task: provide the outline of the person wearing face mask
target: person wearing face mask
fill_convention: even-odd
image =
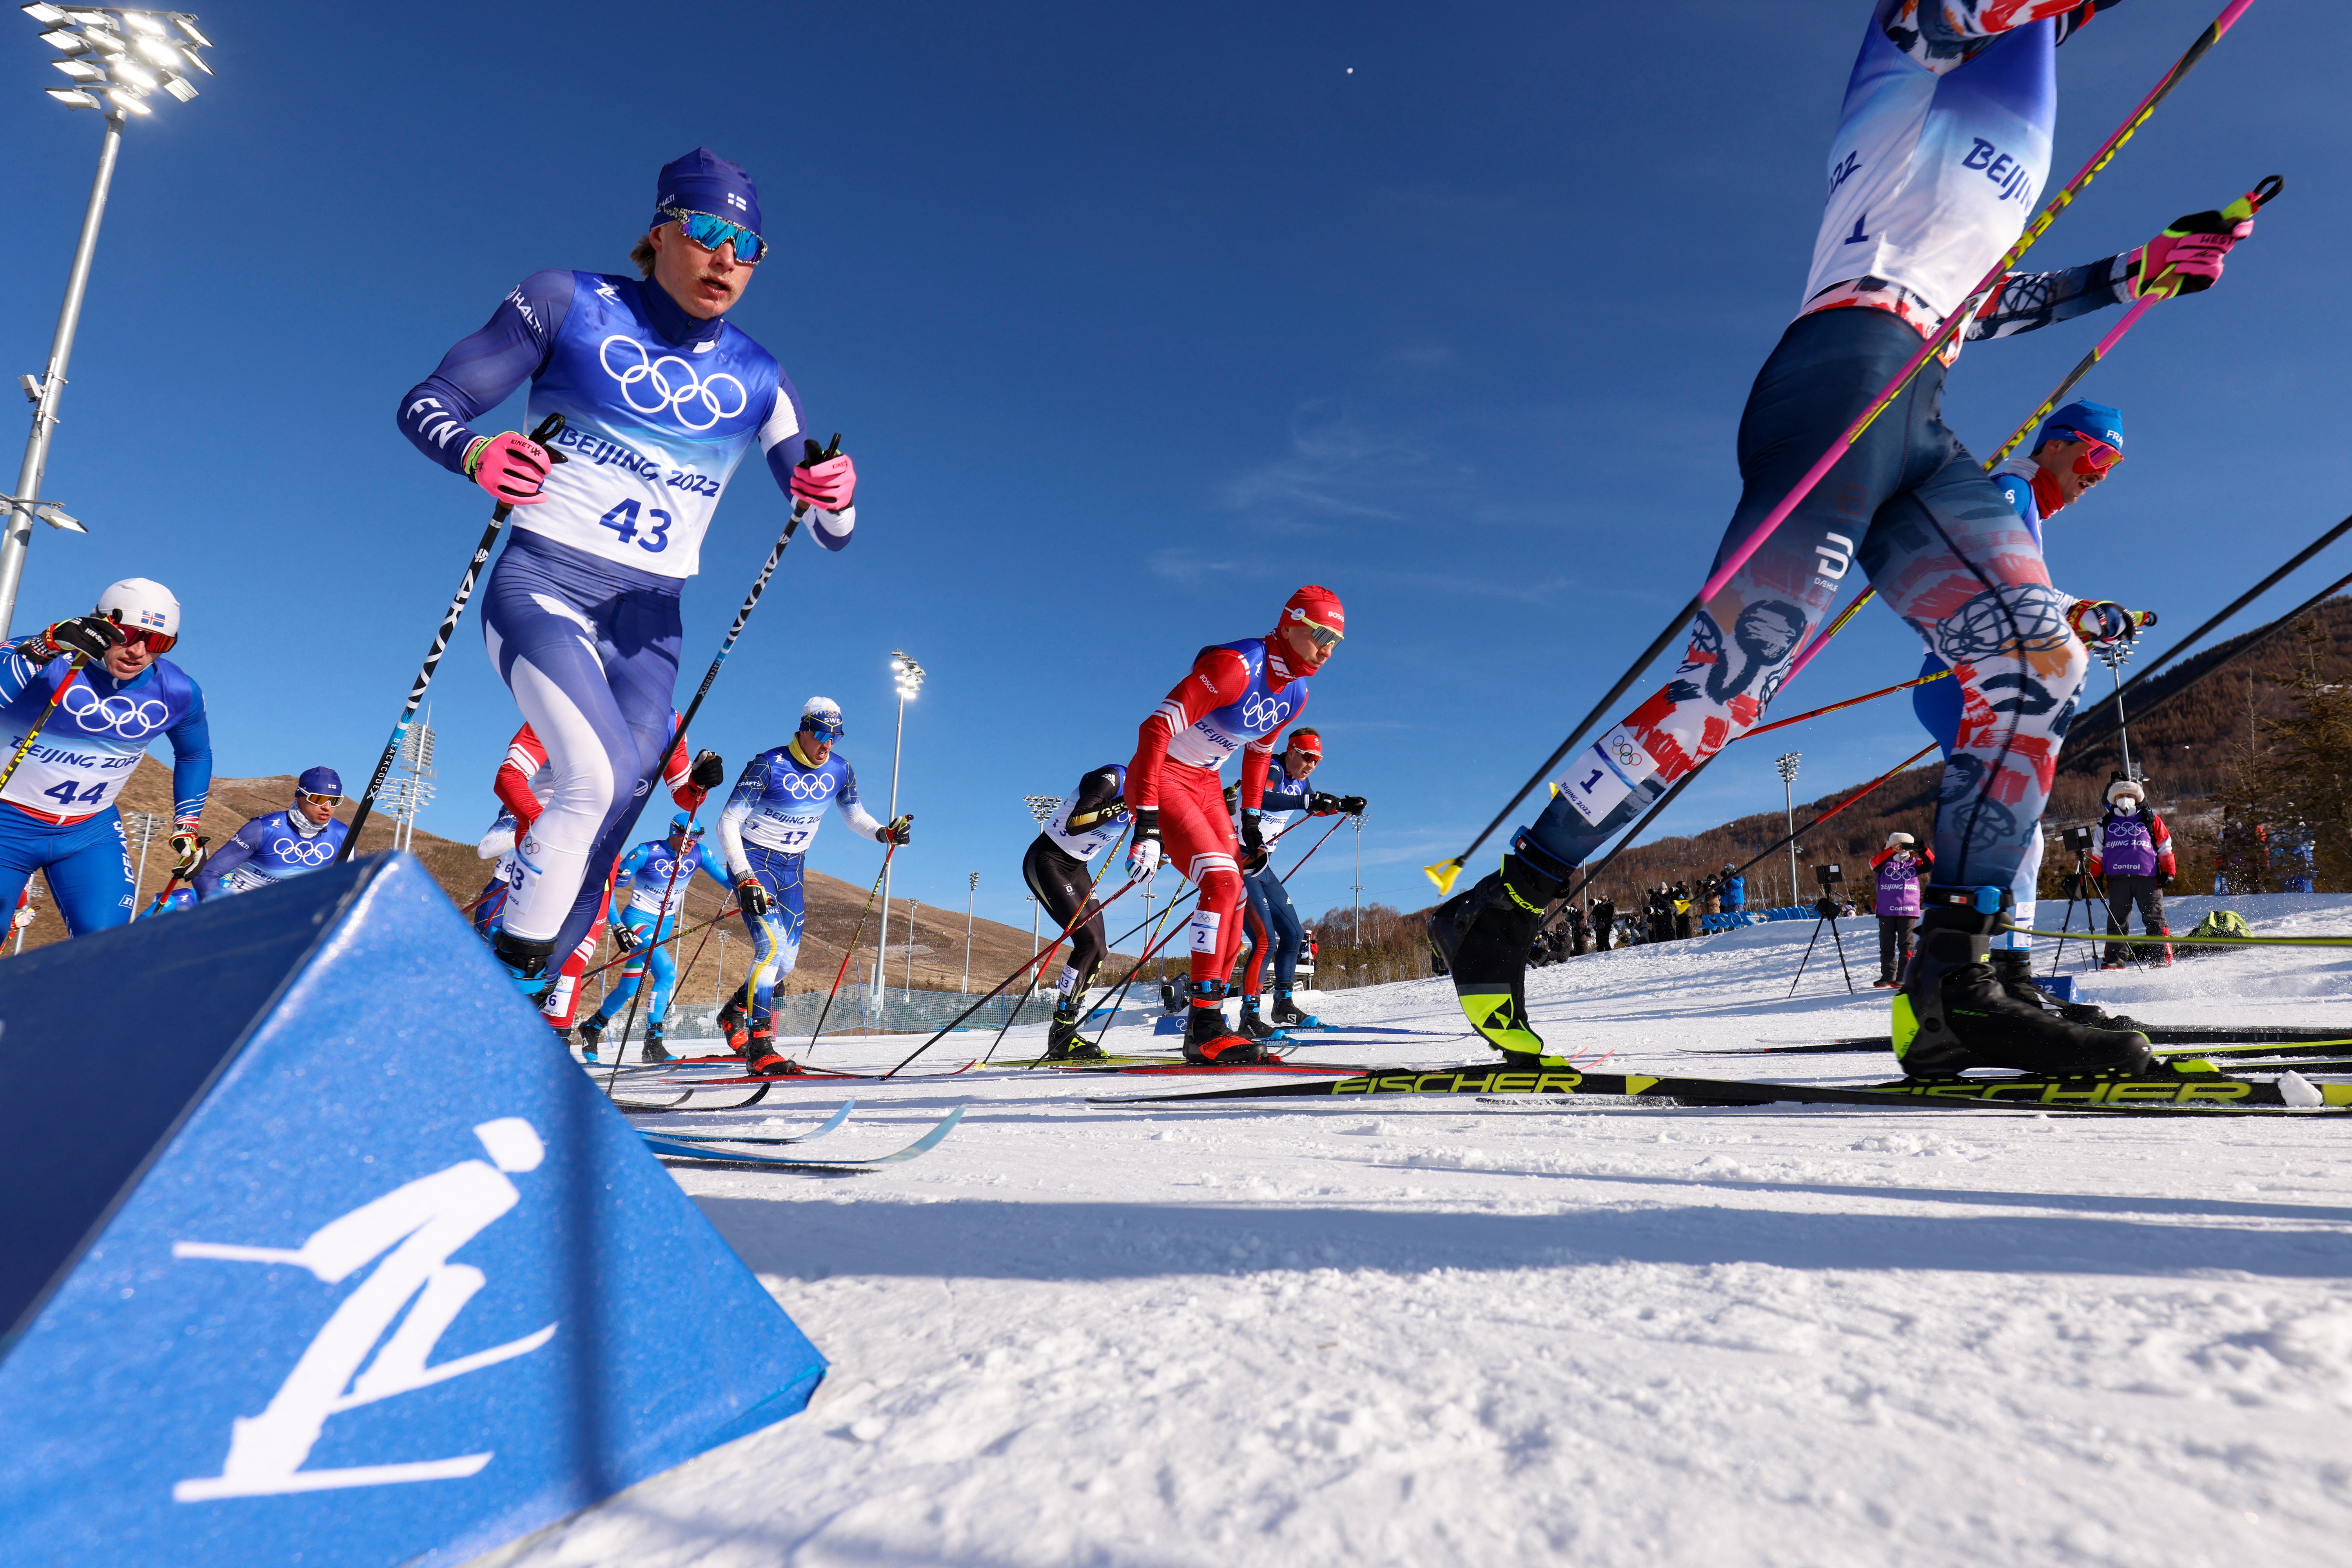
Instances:
[[[2043,524],[2106,479],[2122,461],[2125,439],[2122,413],[2110,405],[2079,400],[2057,410],[2044,421],[2031,454],[2009,458],[1991,476],[2039,547],[2045,547]],[[2011,885],[2014,906],[2009,919],[2017,930],[1994,935],[1987,959],[2004,992],[2014,1000],[2039,1007],[2046,998],[2031,982],[2030,937],[2044,848],[2039,821],[2033,824]],[[2158,622],[2153,613],[2128,610],[2111,601],[2067,597],[2066,625],[2090,647],[2135,639],[2139,630]],[[1967,721],[1960,681],[1932,678],[1912,689],[1915,714],[1941,748],[1948,769]],[[1950,667],[1930,647],[1918,672],[1923,677],[1948,676]],[[1978,728],[1996,721],[1989,709],[1974,715]]]
[[[305,771],[298,779],[294,799],[286,808],[249,819],[226,844],[212,853],[195,875],[192,882],[199,901],[256,890],[332,865],[348,833],[348,825],[331,816],[341,797],[341,781],[334,769],[320,765]]]
[[[508,542],[481,593],[485,646],[561,782],[523,835],[493,952],[526,995],[539,1001],[598,914],[605,872],[624,848],[668,747],[681,634],[680,595],[730,476],[755,448],[785,499],[803,503],[820,546],[845,549],[854,529],[855,469],[848,456],[823,456],[806,440],[800,396],[773,357],[726,318],[768,255],[757,188],[744,169],[701,147],[662,168],[651,215],[631,256],[640,278],[555,268],[529,276],[398,405],[398,426],[419,451],[515,509]],[[559,413],[566,423],[547,448],[516,432],[478,433],[469,425],[529,382],[529,422]]]
[[[116,799],[151,744],[164,739],[173,747],[173,874],[185,879],[202,859],[197,832],[213,773],[205,698],[195,681],[163,654],[177,645],[182,606],[167,589],[152,580],[131,577],[108,586],[91,613],[61,620],[0,650],[0,766],[25,750],[0,796],[0,908],[12,907],[35,869],[44,872],[69,936],[121,926],[134,916],[134,876]]]

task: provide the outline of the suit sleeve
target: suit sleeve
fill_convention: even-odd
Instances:
[[[191,884],[200,901],[208,901],[220,894],[222,879],[236,868],[245,864],[259,852],[267,817],[257,817],[245,824],[230,840],[208,858],[195,873]]]
[[[1169,743],[1176,734],[1207,714],[1238,699],[1249,688],[1249,670],[1240,655],[1225,647],[1203,647],[1188,674],[1139,728],[1138,748],[1129,764],[1127,798],[1130,807],[1156,809],[1160,804],[1160,779]]]
[[[208,721],[200,689],[191,681],[191,703],[181,721],[165,732],[173,753],[173,816],[177,825],[192,827],[200,821],[206,803],[213,770],[213,755],[210,743]]]
[[[544,366],[572,300],[575,277],[569,270],[547,270],[530,276],[501,300],[483,327],[447,352],[434,374],[404,395],[395,416],[401,431],[420,451],[454,473],[463,474],[466,455],[477,435],[469,422],[497,405]]]
[[[546,761],[546,752],[529,724],[523,725],[511,740],[508,754],[494,780],[494,792],[508,812],[512,814],[518,826],[517,837],[527,832],[541,812],[541,805],[530,787],[531,780]]]
[[[2172,838],[2167,826],[2160,816],[2150,812],[2151,845],[2157,853],[2158,875],[2168,881],[2178,877],[2177,864]]]
[[[1075,834],[1084,833],[1098,826],[1106,816],[1116,816],[1127,805],[1119,793],[1118,778],[1114,771],[1107,768],[1085,776],[1080,782],[1067,822],[1069,831]]]

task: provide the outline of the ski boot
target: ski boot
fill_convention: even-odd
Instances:
[[[1926,889],[1930,906],[1921,923],[1919,951],[1894,1003],[1892,1047],[1907,1076],[1918,1079],[1953,1078],[1970,1068],[1987,1067],[2068,1075],[2146,1074],[2149,1068],[2148,1039],[2137,1031],[2087,1027],[2011,995],[1988,957],[1991,934],[2002,923],[2011,895],[2003,889],[1931,884]]]
[[[741,994],[738,993],[729,998],[717,1014],[715,1022],[730,1051],[740,1055],[749,1034]]]
[[[648,1022],[646,1037],[641,1047],[641,1061],[651,1063],[667,1062],[675,1058],[667,1047],[665,1025],[661,1020]]]
[[[1225,1026],[1221,1003],[1225,994],[1225,983],[1213,979],[1192,984],[1188,988],[1191,1006],[1181,1051],[1186,1061],[1196,1064],[1219,1064],[1255,1063],[1276,1059],[1254,1040]]]
[[[1318,1028],[1321,1026],[1319,1016],[1306,1014],[1294,1004],[1292,986],[1278,984],[1272,1014],[1274,1024],[1279,1027]]]
[[[1485,878],[1466,894],[1440,907],[1430,921],[1431,942],[1447,961],[1461,1007],[1475,1031],[1515,1068],[1528,1069],[1569,1065],[1543,1054],[1543,1040],[1528,1026],[1524,998],[1526,957],[1547,905],[1564,889],[1570,871],[1520,833],[1497,871]]]
[[[1045,1059],[1051,1061],[1097,1061],[1108,1059],[1099,1047],[1084,1039],[1081,1031],[1080,1005],[1076,998],[1065,998],[1057,1006],[1050,1026]]]
[[[592,1063],[599,1061],[599,1053],[603,1030],[610,1022],[600,1014],[593,1014],[590,1017],[578,1023],[577,1030],[582,1045],[583,1060]]]
[[[546,971],[554,947],[554,940],[536,941],[516,938],[501,927],[492,941],[491,954],[515,984],[522,995],[536,1005],[546,994],[552,980]]]
[[[1259,1010],[1260,1001],[1259,996],[1244,994],[1241,1005],[1237,1027],[1239,1033],[1252,1040],[1262,1040],[1276,1037],[1278,1031],[1261,1018]]]
[[[747,1072],[753,1077],[772,1078],[796,1075],[803,1071],[798,1063],[777,1053],[773,1045],[772,1025],[769,1019],[761,1018],[751,1024],[741,1054],[747,1061]]]

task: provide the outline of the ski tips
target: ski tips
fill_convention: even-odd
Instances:
[[[1423,868],[1424,873],[1443,894],[1449,894],[1464,863],[1462,859],[1457,858],[1432,864]]]

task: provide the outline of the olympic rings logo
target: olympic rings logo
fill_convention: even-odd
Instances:
[[[1610,752],[1620,765],[1633,767],[1646,755],[1641,747],[1628,736],[1612,736],[1610,741]]]
[[[688,362],[674,354],[651,359],[646,347],[624,334],[608,336],[600,346],[600,364],[620,385],[624,401],[633,411],[650,416],[676,410],[680,424],[689,430],[708,430],[719,421],[739,416],[748,408],[749,393],[741,380],[723,372],[703,380]],[[640,383],[648,383],[656,398],[651,405],[638,404],[632,389]],[[718,390],[722,383],[731,385],[737,398],[735,408],[722,408]],[[618,344],[635,355],[635,363],[615,368],[611,352]],[[698,422],[687,413],[688,403],[698,404],[707,416]],[[682,384],[674,384],[674,378],[681,376]],[[666,366],[676,370],[666,374]]]
[[[282,863],[315,868],[326,864],[336,854],[336,846],[330,844],[323,834],[318,837],[305,840],[289,837],[278,839],[269,846],[269,852]]]
[[[142,739],[163,726],[170,715],[167,705],[154,699],[142,702],[120,694],[101,698],[86,687],[78,684],[66,687],[58,706],[87,732],[111,731],[128,739]]]
[[[1252,730],[1263,732],[1277,727],[1292,710],[1287,701],[1278,701],[1264,694],[1253,695],[1242,710],[1245,724]]]
[[[782,781],[782,792],[793,799],[824,801],[832,795],[837,786],[836,777],[829,773],[812,774],[788,773]]]

